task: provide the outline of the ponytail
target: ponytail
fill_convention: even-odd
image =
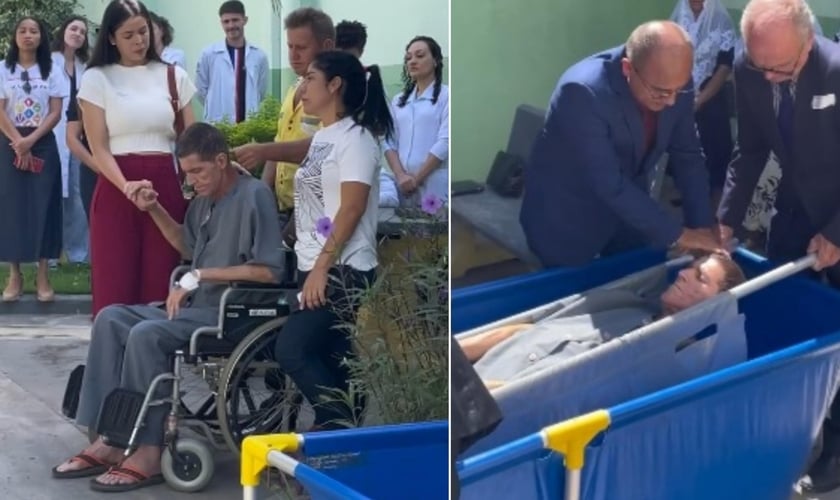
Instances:
[[[375,136],[389,138],[393,136],[394,126],[378,66],[363,67],[360,61],[353,55],[342,51],[330,50],[321,52],[314,59],[313,66],[325,74],[326,81],[330,81],[334,78],[341,78],[343,85],[341,99],[345,112],[344,116],[350,116],[355,123],[365,128]]]
[[[380,71],[378,66],[373,65],[366,68],[366,75],[365,96],[360,107],[352,115],[355,122],[367,129],[375,136],[390,138],[394,131],[393,121],[388,104]]]

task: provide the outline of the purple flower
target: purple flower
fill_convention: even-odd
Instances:
[[[430,215],[436,215],[443,205],[443,201],[432,193],[428,193],[421,199],[421,209],[426,213]]]
[[[325,238],[329,237],[333,230],[333,224],[329,217],[324,216],[326,217],[322,217],[316,221],[316,230],[318,234]]]

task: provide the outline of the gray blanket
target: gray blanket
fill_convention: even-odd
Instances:
[[[473,365],[483,380],[509,381],[539,370],[544,366],[555,364],[564,359],[571,358],[590,350],[605,342],[634,330],[652,321],[660,311],[657,292],[663,286],[658,286],[651,290],[636,291],[627,289],[596,289],[583,296],[573,297],[560,311],[503,341],[487,351],[483,357]]]

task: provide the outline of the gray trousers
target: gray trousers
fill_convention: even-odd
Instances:
[[[172,371],[170,358],[177,350],[186,347],[193,331],[199,327],[216,325],[218,321],[218,308],[183,308],[173,320],[167,319],[165,309],[144,305],[133,306],[113,305],[105,308],[98,313],[93,325],[77,415],[77,424],[90,428],[95,427],[103,401],[110,392],[117,388],[140,392],[145,394],[155,376]],[[137,437],[137,445],[162,445],[165,421],[170,405],[150,407],[146,420]],[[171,382],[159,386],[154,397],[161,398],[171,395]]]

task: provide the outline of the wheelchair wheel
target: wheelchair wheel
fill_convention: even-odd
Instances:
[[[173,457],[170,448],[165,449],[161,458],[161,470],[167,484],[175,490],[185,492],[195,492],[200,491],[206,487],[212,479],[215,467],[214,457],[208,445],[202,441],[190,438],[179,438],[176,442],[175,447],[178,458]]]
[[[270,320],[257,328],[241,341],[226,362],[219,381],[217,411],[221,432],[230,450],[239,455],[241,442],[246,436],[294,431],[303,397],[293,386],[274,360],[273,354],[276,335],[286,321],[285,317]]]

